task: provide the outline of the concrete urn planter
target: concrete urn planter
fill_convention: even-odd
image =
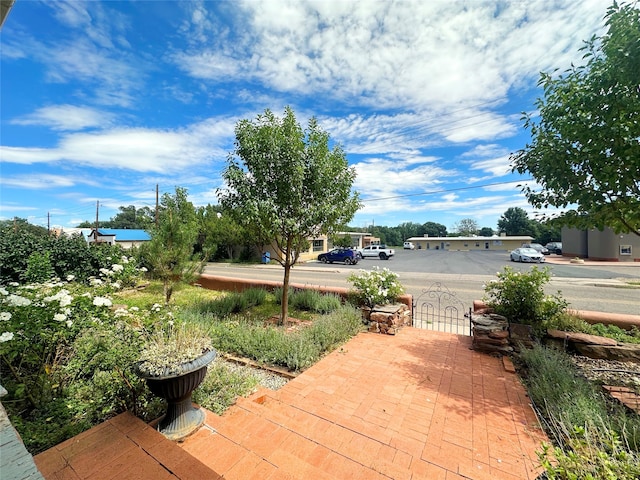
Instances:
[[[181,374],[155,375],[149,375],[137,370],[138,375],[146,380],[147,385],[153,394],[166,400],[168,404],[166,414],[161,418],[157,428],[164,436],[171,440],[178,441],[193,433],[203,425],[205,420],[205,413],[201,409],[195,408],[192,403],[192,393],[202,382],[207,372],[208,364],[212,362],[217,354],[213,349],[206,352],[200,357],[190,362],[181,364]]]

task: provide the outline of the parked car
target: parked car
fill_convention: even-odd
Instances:
[[[545,262],[545,258],[543,254],[539,252],[533,248],[521,247],[514,250],[510,253],[510,260],[513,261],[533,263],[541,263]]]
[[[543,254],[549,254],[549,250],[545,247],[538,243],[526,243],[521,245],[522,248],[532,248]]]
[[[415,249],[415,245],[411,242],[404,242],[404,249],[408,249],[412,250]]]
[[[318,260],[324,263],[332,263],[336,262],[353,265],[357,264],[361,257],[357,251],[351,249],[341,248],[336,248],[324,253],[318,255]]]
[[[363,258],[370,257],[377,257],[383,260],[387,260],[395,255],[395,250],[390,248],[383,244],[379,245],[370,245],[359,250],[359,251]]]
[[[562,242],[550,242],[545,245],[545,246],[549,251],[551,253],[562,255]]]

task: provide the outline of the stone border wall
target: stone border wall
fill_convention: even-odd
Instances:
[[[632,326],[640,327],[640,315],[624,314],[602,312],[581,310],[568,309],[567,312],[571,314],[575,315],[589,323],[594,324],[598,323],[615,325],[626,330],[630,330]],[[488,308],[486,304],[478,299],[473,302],[473,309],[474,313],[484,311]]]
[[[204,274],[194,283],[206,289],[237,292],[241,292],[249,288],[264,288],[268,290],[272,290],[282,287],[283,283],[274,281],[262,280],[252,280],[210,275]],[[323,293],[328,293],[335,294],[344,299],[348,298],[349,289],[342,287],[335,287],[305,284],[290,283],[290,287],[297,289],[308,289],[317,290]],[[403,294],[398,298],[397,302],[406,305],[413,314],[412,305],[413,297],[409,294]]]

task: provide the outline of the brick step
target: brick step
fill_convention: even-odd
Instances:
[[[155,480],[180,480],[221,479],[220,475],[184,450],[176,443],[169,440],[157,431],[130,413],[125,412],[50,449],[34,457],[35,462],[45,479],[69,478],[98,480],[117,479]]]

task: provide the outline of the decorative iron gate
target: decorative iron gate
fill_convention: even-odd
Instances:
[[[472,309],[465,307],[464,303],[452,292],[440,282],[435,282],[428,289],[424,289],[420,295],[413,301],[413,327],[441,331],[463,335],[471,335],[471,315]]]

